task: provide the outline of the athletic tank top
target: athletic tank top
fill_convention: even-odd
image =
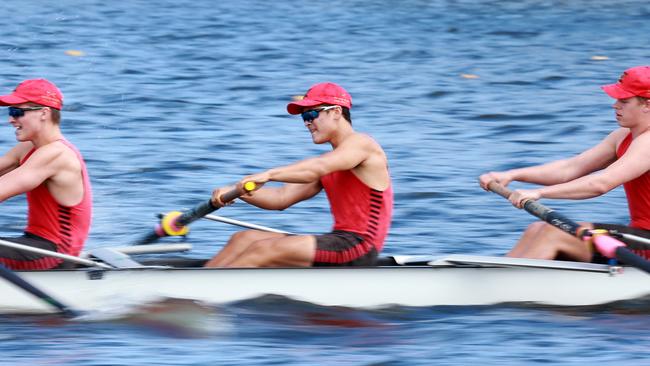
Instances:
[[[393,196],[392,183],[386,190],[381,191],[370,188],[358,178],[351,170],[334,172],[321,177],[321,183],[324,188],[330,203],[330,207],[334,222],[333,230],[342,230],[352,232],[362,237],[365,242],[374,246],[377,251],[381,251],[390,226],[393,206]]]
[[[48,240],[56,244],[58,252],[71,255],[78,256],[88,236],[90,226],[92,210],[92,198],[91,187],[85,163],[79,151],[70,143],[63,139],[60,141],[75,153],[81,165],[84,194],[80,203],[74,206],[64,206],[57,203],[44,182],[33,190],[26,193],[28,205],[28,222],[25,231]],[[56,265],[62,260],[47,257],[38,261],[52,261]],[[36,149],[34,148],[26,155],[21,164],[29,159]]]
[[[646,172],[640,176],[628,182],[624,183],[624,188],[627,198],[631,221],[629,226],[642,229],[650,230],[650,172]],[[632,134],[630,133],[625,138],[617,149],[617,157],[620,158],[628,149],[632,141]]]

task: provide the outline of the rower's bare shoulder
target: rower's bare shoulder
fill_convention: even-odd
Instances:
[[[623,140],[630,132],[630,128],[621,127],[611,132],[609,136],[619,141]]]
[[[350,138],[348,142],[356,145],[366,149],[378,150],[382,150],[380,145],[374,138],[367,134],[358,132],[355,132]]]
[[[22,160],[22,158],[28,154],[34,146],[32,142],[26,141],[28,142],[21,142],[17,144],[12,148],[8,151],[6,155],[11,157],[17,160]]]
[[[33,156],[30,160],[34,159],[42,164],[52,164],[58,168],[63,169],[79,170],[81,167],[76,155],[70,148],[60,141],[55,141],[39,148],[34,152]]]

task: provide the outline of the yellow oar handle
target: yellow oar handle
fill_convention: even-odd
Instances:
[[[255,190],[257,188],[257,184],[255,182],[249,181],[244,184],[244,190],[248,191],[246,192],[251,192]]]

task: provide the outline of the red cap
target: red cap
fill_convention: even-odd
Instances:
[[[352,102],[350,94],[340,86],[334,83],[328,82],[313,85],[307,92],[303,99],[291,102],[287,106],[288,113],[293,114],[300,114],[305,107],[310,107],[322,104],[338,105],[349,108],[352,108]]]
[[[650,98],[650,66],[638,66],[626,70],[616,84],[605,85],[601,87],[610,97],[617,99],[625,99],[637,96],[646,98]]]
[[[11,94],[0,96],[0,106],[6,106],[20,104],[30,102],[60,110],[62,108],[63,100],[63,96],[59,89],[52,83],[45,79],[33,79],[29,80],[26,80],[19,84]]]

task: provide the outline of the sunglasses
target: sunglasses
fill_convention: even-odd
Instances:
[[[10,117],[17,118],[24,116],[25,112],[28,111],[40,110],[46,107],[27,107],[23,108],[13,107],[8,107],[8,114]]]
[[[301,116],[304,122],[311,122],[315,119],[318,118],[320,112],[335,108],[338,107],[335,105],[331,105],[333,106],[328,106],[320,108],[309,110],[301,113]]]

